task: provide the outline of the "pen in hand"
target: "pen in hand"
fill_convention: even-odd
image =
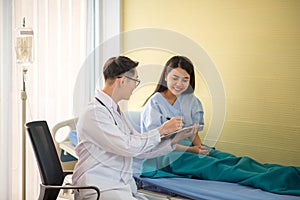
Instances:
[[[170,118],[172,117],[166,117],[167,122],[168,121],[172,119],[172,118],[176,118],[177,121],[179,122],[180,121],[180,124],[178,125],[178,129],[181,129],[182,128],[184,124],[182,120],[182,117],[178,118],[180,117],[178,116],[174,117]],[[179,121],[178,121],[178,120],[179,120]]]
[[[166,120],[171,120],[171,117],[166,117]],[[182,120],[182,116],[181,118],[182,124],[184,124],[184,122]]]
[[[170,117],[166,117],[167,120],[170,120],[172,118]],[[182,121],[182,116],[181,119]]]

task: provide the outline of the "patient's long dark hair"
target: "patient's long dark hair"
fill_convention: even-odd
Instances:
[[[184,93],[193,93],[195,88],[195,76],[194,67],[192,63],[187,57],[183,56],[174,56],[168,60],[164,68],[159,81],[154,91],[146,100],[143,105],[145,105],[151,96],[157,92],[162,92],[167,90],[167,83],[165,79],[169,72],[174,69],[179,67],[185,70],[190,76],[190,85]]]

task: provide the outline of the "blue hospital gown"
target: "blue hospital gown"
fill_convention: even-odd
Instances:
[[[187,127],[196,124],[204,125],[203,114],[203,110],[202,105],[199,99],[193,94],[184,94],[179,96],[176,100],[172,106],[170,103],[160,94],[162,93],[157,92],[149,99],[147,103],[144,107],[141,112],[141,132],[145,132],[148,130],[154,129],[160,126],[170,118],[177,116],[181,116],[184,123],[184,127]],[[187,145],[192,141],[184,140],[179,143]],[[200,131],[203,127],[199,129]]]

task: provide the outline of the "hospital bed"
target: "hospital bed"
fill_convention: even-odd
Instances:
[[[267,192],[256,188],[240,185],[236,183],[223,182],[217,181],[182,178],[158,178],[154,179],[148,178],[143,178],[139,177],[138,173],[133,173],[138,187],[141,192],[157,195],[158,199],[188,199],[211,200],[223,200],[221,199],[235,200],[300,200],[300,196],[282,195]],[[75,134],[74,134],[77,118],[73,118],[56,124],[52,129],[53,136],[61,151],[60,159],[64,162],[78,159],[75,153],[73,141]],[[126,113],[126,115],[131,121],[135,129],[139,128],[139,119],[138,112]]]

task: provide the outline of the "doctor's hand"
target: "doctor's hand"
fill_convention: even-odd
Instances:
[[[178,116],[176,117],[174,117],[165,122],[163,125],[158,128],[158,132],[159,131],[161,135],[165,135],[165,134],[167,135],[174,132],[175,131],[182,128],[183,126],[183,124],[182,117]]]

